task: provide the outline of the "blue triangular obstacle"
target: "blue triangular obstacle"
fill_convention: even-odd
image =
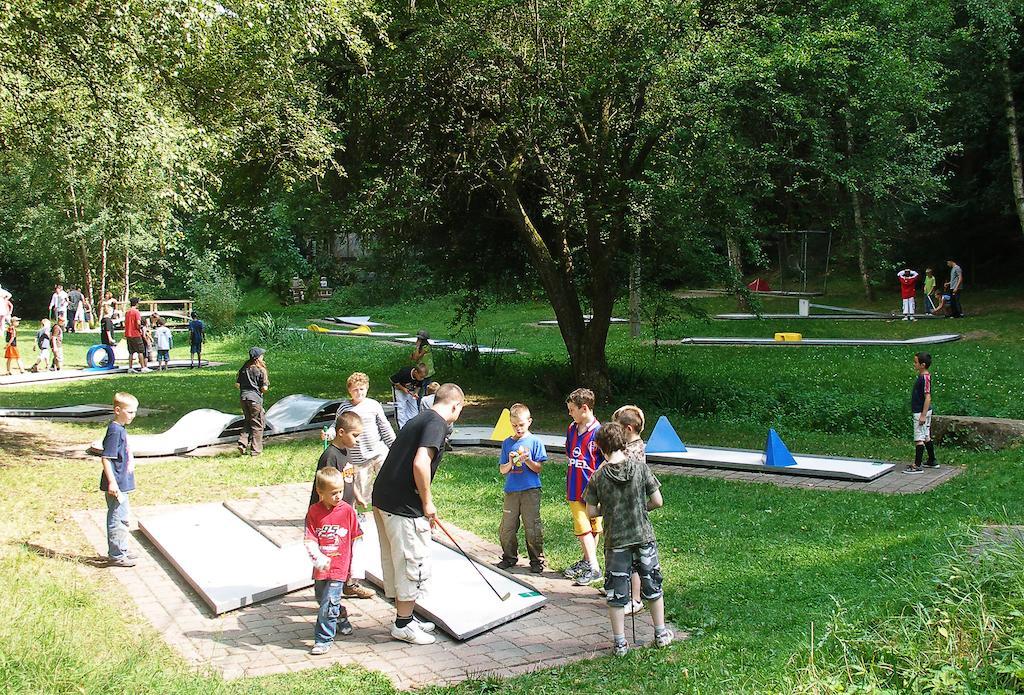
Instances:
[[[774,429],[770,429],[767,437],[764,454],[765,460],[765,465],[770,466],[783,467],[796,465],[796,461],[777,433]]]
[[[688,451],[685,446],[667,418],[666,416],[660,416],[654,428],[646,445],[646,453],[680,453]]]

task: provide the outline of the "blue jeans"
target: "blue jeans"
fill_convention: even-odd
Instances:
[[[107,527],[108,555],[111,560],[119,560],[125,558],[128,554],[129,522],[129,508],[128,493],[123,492],[119,495],[123,501],[119,501],[118,497],[103,493],[107,503],[106,525]]]
[[[347,611],[341,604],[342,595],[345,582],[340,580],[314,580],[314,596],[320,605],[315,628],[314,639],[315,644],[328,644],[333,642],[338,626],[339,617],[344,623],[347,623]]]

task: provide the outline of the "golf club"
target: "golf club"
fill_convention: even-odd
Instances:
[[[504,594],[499,593],[498,591],[485,576],[477,565],[461,547],[452,535],[448,531],[440,521],[435,517],[434,522],[444,533],[448,537],[458,550],[474,568],[480,576],[493,592],[498,596],[501,601],[505,601],[509,598],[511,594],[507,592]]]

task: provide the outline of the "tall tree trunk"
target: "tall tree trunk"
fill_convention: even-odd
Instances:
[[[594,283],[593,316],[589,323],[584,321],[581,303],[575,284],[567,247],[558,250],[559,261],[548,247],[523,205],[515,185],[515,164],[495,183],[501,196],[506,213],[525,244],[553,309],[568,353],[576,384],[593,390],[598,400],[605,402],[609,400],[611,392],[606,353],[606,343],[615,288],[613,283],[605,277]]]
[[[866,299],[874,302],[874,292],[871,283],[868,241],[866,229],[864,223],[860,195],[854,183],[849,190],[853,212],[854,224],[858,245],[858,264]],[[853,152],[852,124],[848,115],[844,115],[847,153],[852,160]]]
[[[84,238],[79,241],[79,248],[80,258],[83,266],[84,286],[84,292],[88,302],[91,311],[90,320],[96,320],[95,308],[97,304],[94,292],[94,286],[88,248]]]
[[[101,301],[105,298],[107,287],[107,271],[108,249],[108,243],[105,231],[101,239],[100,260],[100,284],[99,297]],[[97,305],[94,305],[94,312],[99,313]]]
[[[122,301],[122,306],[127,307],[130,297],[130,231],[125,240],[124,259],[123,272],[124,270],[124,287]]]
[[[84,294],[88,301],[90,307],[95,307],[95,298],[93,292],[94,286],[88,248],[82,229],[82,214],[80,209],[74,183],[70,183],[69,189],[72,205],[72,220],[74,225],[75,233],[79,240],[78,249],[80,261],[82,265],[83,285]]]
[[[873,288],[871,284],[870,269],[868,258],[869,253],[867,236],[864,227],[857,194],[853,192],[853,201],[855,225],[857,231],[858,253],[858,265],[866,298],[869,302],[873,302],[875,298]]]
[[[1006,103],[1007,133],[1009,146],[1011,173],[1016,210],[1022,233],[1024,233],[1024,166],[1022,166],[1021,153],[1017,121],[1017,113],[1013,91],[1013,76],[1007,61],[1003,61],[1002,68],[1004,83],[1004,98]]]
[[[641,320],[640,309],[641,293],[640,288],[641,266],[638,252],[635,250],[631,261],[629,281],[629,313],[628,317],[630,326],[630,334],[633,338],[640,336],[640,326]]]
[[[726,240],[728,263],[732,273],[731,288],[734,292],[737,301],[737,305],[740,311],[749,311],[750,307],[747,296],[742,290],[743,269],[742,256],[742,250],[739,242],[734,235],[726,233]]]

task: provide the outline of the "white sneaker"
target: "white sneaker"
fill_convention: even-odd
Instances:
[[[429,621],[419,619],[418,617],[414,616],[413,619],[413,623],[417,628],[426,633],[430,633],[434,632],[436,627],[434,623]]]
[[[413,644],[418,645],[424,645],[433,644],[436,640],[435,636],[419,629],[414,621],[402,628],[392,625],[391,634],[393,638]]]
[[[153,371],[151,368],[147,367],[143,367],[140,371],[140,372],[145,373]]]
[[[634,614],[639,613],[644,610],[645,606],[642,601],[630,601],[624,608],[624,615],[630,615]]]

